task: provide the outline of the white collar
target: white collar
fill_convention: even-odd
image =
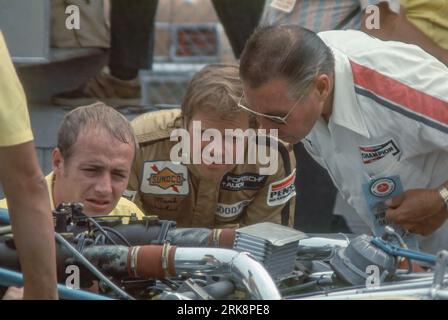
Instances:
[[[332,114],[329,121],[329,129],[334,125],[341,126],[353,131],[365,137],[370,138],[364,118],[363,118],[354,88],[353,76],[350,62],[347,56],[333,47],[332,49],[335,61],[335,70],[334,93],[332,110]]]

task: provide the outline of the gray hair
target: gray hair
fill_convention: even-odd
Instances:
[[[124,116],[114,109],[101,102],[98,102],[93,104],[76,108],[65,115],[59,128],[57,146],[66,162],[70,158],[73,152],[73,147],[76,142],[81,131],[90,128],[104,128],[111,136],[124,143],[134,145],[134,155],[138,148],[138,142],[133,130],[129,122]]]
[[[292,99],[298,98],[310,85],[315,77],[319,74],[323,74],[333,75],[334,71],[334,58],[331,49],[318,37],[316,33],[296,25],[283,25],[281,26],[261,26],[257,28],[248,41],[241,56],[240,65],[240,75],[243,81],[248,83],[251,88],[257,88],[275,79],[283,79],[287,81],[289,88],[289,94]]]

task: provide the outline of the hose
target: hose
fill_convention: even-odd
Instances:
[[[121,233],[114,229],[109,227],[104,226],[101,228],[105,231],[109,232],[113,234],[123,242],[123,244],[129,247],[133,246],[129,243],[129,242]],[[92,230],[94,231],[98,230],[96,229]]]
[[[96,268],[80,253],[64,238],[59,234],[55,233],[56,238],[61,244],[67,248],[69,252],[73,254],[79,262],[80,262],[99,279],[102,281],[110,288],[120,296],[125,299],[130,300],[135,300],[134,298],[117,286],[105,276]]]
[[[437,263],[437,258],[435,255],[423,253],[416,251],[408,249],[401,248],[387,242],[380,238],[373,238],[371,242],[372,244],[381,249],[387,253],[393,256],[398,256],[408,258],[408,259],[420,261],[432,264],[433,265]]]
[[[57,286],[60,299],[81,300],[112,300],[111,298],[81,290],[69,288],[69,287],[59,284]],[[23,278],[22,274],[17,272],[2,268],[0,268],[0,285],[5,286],[23,286]]]

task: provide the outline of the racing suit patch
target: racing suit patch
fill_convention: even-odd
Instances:
[[[153,202],[154,209],[168,211],[174,211],[178,210],[179,205],[180,205],[183,198],[175,197],[154,197]]]
[[[170,161],[148,161],[144,163],[140,191],[147,194],[172,195],[189,195],[188,171],[187,166],[180,164],[175,164]]]
[[[220,217],[223,218],[228,219],[232,219],[236,217],[242,213],[245,207],[249,205],[251,203],[252,199],[248,200],[244,200],[236,203],[230,204],[218,203],[216,209],[215,214]]]
[[[392,139],[388,141],[381,144],[370,146],[359,146],[360,151],[363,164],[369,164],[375,162],[384,158],[389,155],[395,156],[399,154],[400,151],[394,141]]]
[[[296,195],[296,191],[294,181],[295,183],[295,179],[296,169],[290,175],[283,179],[272,183],[269,186],[267,202],[268,206],[276,206],[284,204],[289,200]]]
[[[221,189],[229,191],[253,190],[257,190],[261,189],[264,185],[267,179],[267,175],[260,175],[252,173],[246,173],[239,175],[228,173],[222,178],[221,184]]]

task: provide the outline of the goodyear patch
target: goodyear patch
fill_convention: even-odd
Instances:
[[[245,207],[249,205],[251,203],[252,199],[250,200],[244,200],[236,203],[230,204],[218,203],[216,209],[215,214],[220,217],[226,219],[233,219],[240,215],[243,211]]]
[[[269,186],[267,201],[268,206],[276,206],[284,204],[290,200],[290,199],[296,195],[295,183],[296,169],[290,175],[283,179],[272,183]]]
[[[189,195],[188,170],[186,166],[181,164],[175,164],[170,161],[148,161],[144,163],[140,191],[147,194],[168,195]]]

